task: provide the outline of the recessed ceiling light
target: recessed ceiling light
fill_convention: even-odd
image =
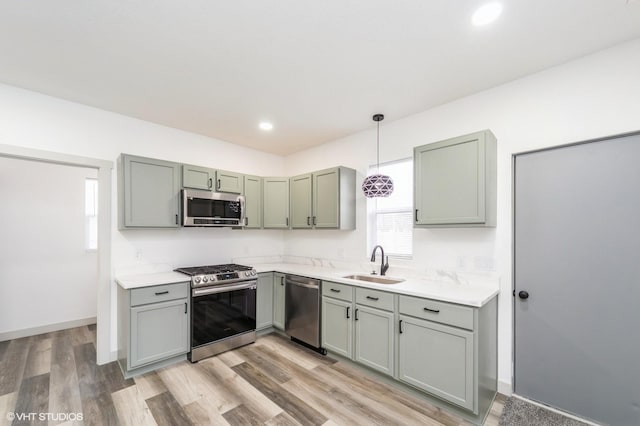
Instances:
[[[497,2],[491,2],[482,6],[476,10],[472,17],[472,21],[473,25],[478,26],[483,26],[493,22],[499,17],[501,13],[503,8],[501,3]]]
[[[273,124],[269,122],[260,122],[259,127],[261,129],[267,131],[269,131],[273,129]]]

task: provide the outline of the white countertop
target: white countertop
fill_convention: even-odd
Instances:
[[[141,274],[127,275],[116,277],[116,282],[124,289],[131,289],[166,284],[185,282],[190,282],[190,277],[182,273],[171,271],[167,272],[160,272]]]
[[[343,278],[343,276],[362,272],[325,267],[288,263],[253,264],[257,272],[276,272],[299,275],[322,280],[326,280],[355,286],[391,292],[398,294],[432,299],[475,307],[480,307],[488,302],[499,293],[499,285],[496,281],[494,284],[484,283],[478,284],[456,282],[452,280],[444,280],[424,279],[417,277],[408,278],[404,281],[396,284],[379,284]],[[178,272],[170,271],[121,276],[116,278],[116,282],[124,289],[130,289],[165,284],[190,281],[190,277]]]
[[[342,278],[343,276],[363,273],[352,270],[341,270],[333,268],[296,264],[280,263],[276,264],[257,264],[252,266],[259,272],[277,272],[298,275],[361,287],[385,291],[403,295],[414,296],[476,307],[481,307],[499,293],[499,286],[497,282],[493,285],[485,285],[463,284],[448,280],[434,280],[415,278],[409,278],[397,284],[378,284],[364,281]],[[389,276],[386,278],[395,278],[402,279],[402,277]]]

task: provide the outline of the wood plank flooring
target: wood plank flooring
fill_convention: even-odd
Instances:
[[[95,365],[95,325],[0,342],[0,425],[53,424],[77,425],[284,425],[464,425],[463,420],[411,395],[378,381],[349,365],[315,353],[276,334],[260,337],[256,343],[192,364],[187,361],[125,381],[117,364]],[[505,399],[499,395],[485,424],[497,426]],[[81,413],[83,421],[71,421],[67,418],[55,417],[56,413]],[[7,418],[10,413],[37,413],[35,418]],[[40,420],[38,413],[52,413],[49,419]]]

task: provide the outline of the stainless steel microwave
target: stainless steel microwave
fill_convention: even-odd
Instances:
[[[184,189],[182,192],[182,206],[183,226],[188,227],[218,227],[231,226],[233,227],[244,226],[245,222],[245,197],[241,195],[197,190]]]

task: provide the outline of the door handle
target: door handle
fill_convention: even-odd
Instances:
[[[415,209],[415,222],[418,222],[418,209]]]
[[[307,216],[307,225],[309,226],[311,225],[310,220],[311,219],[310,216]]]
[[[289,224],[289,219],[287,216],[286,221],[286,225],[288,228]]]
[[[248,217],[245,217],[245,226],[248,226]]]
[[[185,304],[185,309],[184,313],[187,314],[187,312],[188,306],[186,302],[185,302],[184,306]]]
[[[356,307],[354,314],[354,318],[357,322],[358,320],[358,310]]]
[[[528,299],[529,295],[530,294],[526,291],[520,291],[518,294],[519,298],[524,300]]]
[[[212,188],[213,184],[212,178],[209,178],[208,181],[208,188]]]
[[[316,224],[316,216],[313,216],[313,221],[312,222],[315,227]]]
[[[217,189],[220,190],[221,186],[221,181],[219,178],[217,181]]]
[[[399,333],[402,334],[403,332],[403,330],[402,326],[403,320],[400,320],[399,323]]]
[[[349,319],[350,317],[349,312],[350,314],[350,307],[347,307],[346,310],[346,318]]]
[[[281,285],[284,286],[284,276],[281,276]]]
[[[175,224],[178,225],[178,214],[176,214],[175,217]]]

